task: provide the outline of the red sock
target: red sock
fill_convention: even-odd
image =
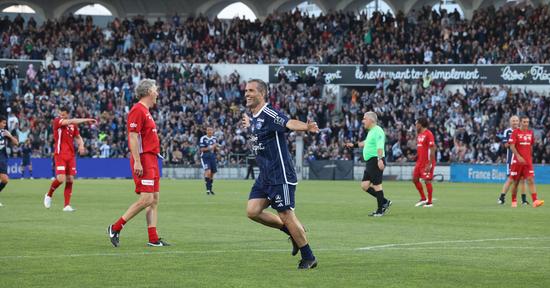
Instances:
[[[517,194],[514,194],[513,192],[512,197],[512,202],[517,202]]]
[[[532,200],[533,202],[537,201],[537,193],[536,192],[531,194]]]
[[[60,182],[56,179],[54,179],[51,184],[50,188],[47,194],[50,197],[52,197],[54,192],[61,184],[61,182]]]
[[[423,201],[426,200],[426,197],[424,193],[422,185],[420,181],[418,181],[414,182],[414,183],[421,197],[422,202]]]
[[[66,206],[70,205],[70,201],[72,194],[72,187],[73,183],[71,182],[66,182],[64,192],[64,206]]]
[[[126,220],[121,217],[113,224],[113,230],[116,231],[121,231],[126,223]]]
[[[148,230],[149,242],[152,243],[158,242],[159,239],[157,234],[156,227],[148,227]]]
[[[433,187],[431,182],[428,182],[427,184],[426,182],[426,186],[428,194],[428,204],[431,204],[432,203],[432,199]]]

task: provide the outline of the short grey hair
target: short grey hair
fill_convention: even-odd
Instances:
[[[268,88],[266,83],[263,80],[259,79],[251,79],[246,82],[251,83],[256,83],[257,85],[257,89],[259,93],[264,95],[265,97],[267,94]]]
[[[148,96],[150,93],[152,88],[156,86],[156,82],[155,80],[146,78],[147,79],[144,79],[140,80],[135,89],[136,98],[138,99],[142,99],[144,97]]]
[[[378,118],[376,113],[372,111],[370,111],[365,113],[365,117],[366,117],[370,119],[375,123],[377,123]]]

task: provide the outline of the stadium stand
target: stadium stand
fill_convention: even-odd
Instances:
[[[31,141],[34,157],[50,157],[52,137],[49,127],[57,105],[65,103],[72,104],[74,116],[100,118],[100,126],[82,128],[89,157],[126,157],[125,118],[133,98],[133,89],[139,78],[155,78],[161,86],[161,108],[156,112],[163,151],[171,164],[198,165],[197,146],[204,123],[213,123],[222,145],[220,166],[246,160],[242,158],[231,158],[231,154],[246,154],[246,133],[236,128],[243,110],[244,80],[236,73],[224,78],[207,66],[203,68],[187,63],[361,63],[365,64],[474,63],[548,63],[550,59],[549,33],[550,7],[546,4],[535,8],[511,7],[478,9],[470,20],[462,20],[456,13],[434,12],[429,6],[405,15],[376,14],[370,18],[346,12],[333,12],[314,20],[297,13],[273,13],[262,22],[234,19],[230,21],[212,20],[200,16],[177,23],[158,21],[151,23],[141,18],[115,20],[105,29],[95,26],[91,18],[72,16],[38,25],[33,21],[3,19],[0,26],[1,42],[0,58],[46,60],[46,67],[30,67],[20,79],[17,66],[8,65],[1,76],[0,109],[8,112],[8,125],[21,142]],[[487,163],[502,162],[504,148],[499,137],[511,114],[528,114],[538,135],[534,158],[536,163],[550,163],[550,98],[537,92],[501,87],[486,87],[478,83],[465,85],[464,92],[444,92],[445,83],[434,82],[427,88],[420,82],[405,83],[381,79],[375,89],[362,91],[347,89],[341,110],[321,96],[322,82],[318,79],[293,80],[281,77],[279,84],[272,84],[269,99],[272,105],[299,119],[315,118],[322,130],[318,136],[305,138],[307,150],[304,154],[307,159],[358,159],[356,155],[337,144],[365,137],[360,122],[363,112],[372,109],[378,112],[389,137],[387,148],[389,160],[400,162],[412,161],[414,120],[419,114],[430,115],[438,147],[438,161]],[[91,61],[85,69],[74,64],[80,60]],[[20,156],[20,147],[10,150],[10,156]],[[60,61],[59,68],[50,63]],[[167,63],[182,63],[175,66]]]

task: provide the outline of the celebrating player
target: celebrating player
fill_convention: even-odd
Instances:
[[[267,93],[267,86],[265,82],[257,79],[249,80],[245,89],[246,105],[253,115],[251,119],[247,114],[243,115],[242,123],[244,128],[251,128],[253,136],[253,150],[256,154],[256,158],[260,172],[251,190],[247,206],[247,213],[249,218],[266,226],[279,229],[291,237],[293,245],[292,255],[296,255],[299,249],[302,257],[297,269],[311,269],[317,267],[317,261],[308,243],[304,229],[294,212],[295,202],[295,193],[297,182],[296,172],[292,162],[286,139],[285,132],[289,130],[300,131],[305,131],[317,133],[319,129],[315,122],[304,122],[289,119],[286,115],[269,107],[265,100]],[[277,211],[277,215],[264,211],[269,205]]]
[[[45,207],[50,208],[54,191],[65,181],[64,196],[64,212],[72,212],[76,210],[70,204],[73,182],[77,171],[74,147],[74,140],[78,145],[78,150],[81,155],[86,153],[83,140],[79,132],[77,125],[84,123],[95,124],[97,120],[90,118],[79,118],[69,119],[70,109],[66,106],[59,107],[59,116],[54,119],[52,123],[54,140],[54,154],[55,172],[56,176],[52,182],[50,188],[43,201]]]
[[[0,192],[5,188],[8,183],[9,179],[7,169],[8,163],[7,146],[10,141],[12,145],[18,145],[19,142],[17,138],[11,135],[9,131],[5,130],[7,123],[5,116],[0,116]],[[0,202],[0,207],[3,206]]]
[[[510,148],[510,144],[508,143],[513,131],[519,127],[519,117],[514,115],[514,116],[510,117],[510,127],[504,131],[502,140],[504,144],[507,149],[506,162],[506,171],[508,177],[506,181],[503,186],[501,193],[498,200],[498,204],[505,204],[505,196],[511,186],[513,182],[512,178],[510,178],[510,171],[512,159],[513,154]],[[520,180],[522,201],[522,205],[529,205],[529,202],[527,200],[525,192],[525,179],[521,178]],[[513,200],[512,207],[517,207],[517,202]]]
[[[206,194],[209,195],[215,195],[215,194],[212,188],[214,177],[214,175],[217,171],[216,158],[217,144],[217,140],[213,133],[214,132],[212,127],[208,127],[205,135],[200,138],[199,144],[201,153],[201,160],[202,166],[204,170],[205,183],[206,187]]]
[[[520,119],[521,123],[520,128],[513,131],[508,142],[513,153],[510,177],[514,182],[512,188],[512,207],[518,206],[516,198],[519,181],[522,178],[526,179],[533,202],[533,207],[538,207],[544,205],[544,200],[538,200],[534,182],[534,169],[532,159],[532,147],[535,142],[535,137],[533,131],[529,129],[529,117],[523,115]]]
[[[415,204],[415,208],[423,205],[423,207],[432,207],[432,201],[433,187],[431,182],[432,180],[436,162],[436,148],[433,134],[428,128],[429,124],[427,118],[421,117],[416,121],[417,141],[417,156],[416,165],[413,172],[412,180],[418,191],[421,197],[420,201]],[[425,184],[428,195],[427,200],[420,180],[423,179]]]
[[[146,218],[148,230],[149,241],[146,245],[155,247],[168,246],[170,245],[158,237],[156,228],[158,219],[157,216],[160,186],[160,176],[157,156],[160,152],[160,144],[155,123],[149,111],[157,103],[158,91],[155,80],[149,79],[144,79],[140,81],[135,89],[135,93],[140,101],[134,105],[129,113],[127,124],[129,149],[131,153],[130,158],[130,164],[133,174],[135,186],[135,193],[139,194],[139,199],[131,205],[125,213],[113,224],[108,227],[108,234],[111,242],[114,247],[119,247],[119,235],[125,224],[145,208],[146,212]]]

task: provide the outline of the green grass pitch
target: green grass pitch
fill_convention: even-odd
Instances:
[[[0,196],[4,207],[0,207],[0,287],[550,287],[550,203],[540,208],[525,207],[511,208],[509,197],[505,207],[496,204],[501,185],[435,183],[434,208],[414,208],[419,196],[410,182],[389,182],[384,184],[386,194],[394,203],[389,214],[380,218],[366,217],[375,207],[375,200],[360,190],[358,182],[303,181],[298,185],[296,213],[307,228],[310,243],[319,261],[319,268],[309,271],[296,270],[299,257],[290,257],[290,244],[282,232],[259,225],[247,219],[245,209],[252,181],[214,181],[216,196],[205,196],[203,182],[196,180],[166,180],[161,181],[158,233],[174,246],[155,248],[146,247],[147,237],[144,213],[139,215],[127,224],[121,235],[121,247],[113,249],[106,235],[106,227],[118,218],[136,198],[131,180],[76,180],[72,205],[78,210],[73,213],[62,212],[63,187],[56,192],[51,210],[44,209],[42,201],[50,182],[45,180],[12,180]],[[540,198],[550,200],[550,186],[538,185]]]

